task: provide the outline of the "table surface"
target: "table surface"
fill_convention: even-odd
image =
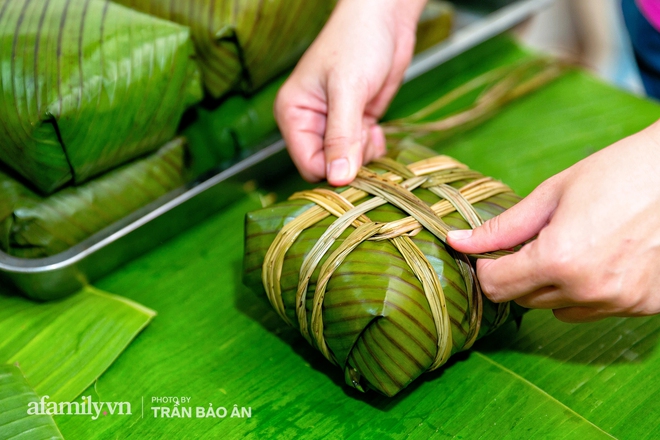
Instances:
[[[157,311],[158,316],[86,393],[96,400],[132,402],[134,415],[90,419],[86,417],[56,416],[56,421],[67,439],[117,438],[428,438],[432,436],[463,438],[657,438],[660,434],[660,404],[655,396],[660,377],[660,352],[656,350],[660,318],[614,319],[587,325],[569,325],[556,321],[550,312],[534,311],[527,314],[519,332],[512,323],[477,343],[470,352],[457,355],[443,370],[427,374],[392,399],[371,392],[363,394],[344,386],[342,372],[331,365],[294,330],[284,325],[265,300],[241,285],[244,213],[260,207],[259,198],[253,193],[97,283],[97,287],[132,299]],[[511,185],[519,194],[528,194],[539,182],[599,149],[650,124],[660,116],[660,106],[612,88],[584,72],[574,71],[539,91],[505,107],[498,115],[476,128],[439,144],[435,148]],[[417,85],[405,88],[396,99],[389,117],[406,114],[481,71],[521,56],[521,51],[506,38],[498,38],[475,49],[468,55],[418,79]],[[152,403],[153,397],[191,397],[193,418],[155,418],[152,407],[175,405]],[[229,410],[226,418],[196,418],[194,409],[211,405]],[[302,184],[297,176],[291,175],[265,190],[283,193]],[[251,408],[251,417],[229,417],[234,406]]]

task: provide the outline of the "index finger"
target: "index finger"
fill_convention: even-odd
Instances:
[[[325,161],[323,149],[323,137],[325,132],[326,120],[325,112],[298,104],[294,104],[279,96],[275,106],[275,114],[280,131],[284,139],[291,158],[302,176],[306,180],[313,182],[319,181],[325,177]]]

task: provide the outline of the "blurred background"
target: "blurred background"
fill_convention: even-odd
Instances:
[[[645,95],[623,19],[621,5],[621,0],[557,0],[553,5],[518,27],[516,31],[520,38],[529,46],[574,60],[607,81],[639,95]]]

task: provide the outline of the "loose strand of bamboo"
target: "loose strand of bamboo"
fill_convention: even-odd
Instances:
[[[383,123],[383,129],[388,138],[404,134],[408,136],[418,137],[434,133],[448,132],[482,120],[494,114],[496,110],[512,101],[532,92],[551,82],[558,77],[567,69],[568,65],[554,60],[541,58],[523,62],[513,67],[509,66],[505,69],[492,71],[480,76],[438,99],[426,107],[410,116]],[[472,105],[464,110],[434,121],[422,122],[425,118],[466,94],[484,86],[488,86]]]

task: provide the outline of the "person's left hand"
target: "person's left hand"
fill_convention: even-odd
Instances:
[[[547,180],[517,205],[473,231],[452,231],[447,242],[456,250],[466,253],[478,253],[511,248],[538,236],[516,253],[496,260],[478,260],[477,274],[485,295],[495,302],[514,301],[527,308],[553,309],[557,319],[569,322],[587,322],[611,316],[640,316],[660,313],[660,121],[645,130],[611,145]]]
[[[426,0],[340,0],[320,34],[304,55],[289,78],[279,91],[274,108],[277,122],[293,161],[304,179],[313,182],[326,178],[332,186],[348,185],[356,176],[360,167],[385,153],[385,136],[377,122],[384,113],[399,87],[413,55],[416,26]]]

